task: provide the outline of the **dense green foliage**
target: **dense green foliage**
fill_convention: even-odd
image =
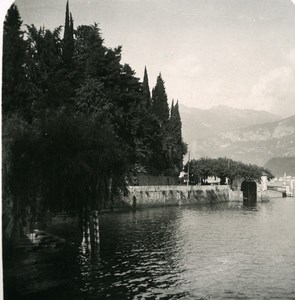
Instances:
[[[64,31],[61,39],[62,26],[51,31],[43,27],[38,29],[33,25],[26,26],[25,35],[21,30],[22,23],[17,7],[13,4],[8,12],[4,26],[3,81],[3,197],[5,220],[3,225],[11,231],[14,224],[23,218],[27,210],[37,213],[43,210],[73,210],[78,211],[85,208],[96,209],[108,205],[115,194],[126,190],[129,177],[139,172],[145,172],[152,175],[178,175],[186,149],[181,136],[181,122],[177,105],[173,106],[170,115],[167,96],[161,75],[159,75],[151,100],[147,72],[145,68],[143,84],[141,83],[130,66],[121,64],[121,47],[112,49],[105,46],[97,24],[90,26],[82,25],[74,29],[73,20],[67,3],[66,8]]]
[[[151,96],[150,92],[148,76],[146,67],[145,66],[144,73],[143,81],[142,85],[143,101],[143,102],[147,108],[150,108],[151,106]]]
[[[152,109],[153,113],[157,116],[160,122],[161,126],[163,126],[167,124],[169,120],[169,112],[168,99],[165,88],[164,82],[162,78],[161,74],[158,75],[156,85],[152,91]]]
[[[221,179],[221,184],[225,184],[226,178],[232,183],[235,177],[240,177],[246,180],[255,180],[260,181],[262,174],[267,174],[268,178],[270,179],[274,177],[268,169],[251,164],[245,164],[241,162],[233,161],[232,159],[224,158],[213,159],[211,158],[200,158],[202,159],[194,160],[190,161],[190,181],[198,183],[203,183],[205,179],[209,176],[213,176],[217,177]],[[185,170],[188,171],[188,162],[185,166]]]
[[[15,5],[12,5],[8,12],[7,16],[4,23],[3,34],[3,57],[2,92],[2,109],[4,114],[13,109],[25,105],[22,92],[24,80],[24,69],[23,67],[25,59],[25,43],[23,39],[23,33],[21,29],[22,22],[17,9]]]

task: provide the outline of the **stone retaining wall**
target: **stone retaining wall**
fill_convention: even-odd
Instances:
[[[130,186],[129,189],[129,194],[122,199],[128,206],[136,208],[147,207],[173,206],[182,205],[188,205],[200,203],[208,203],[229,202],[229,186]]]
[[[239,190],[231,190],[230,188],[229,193],[229,201],[233,201],[234,202],[238,201],[239,202],[243,202],[243,192]]]

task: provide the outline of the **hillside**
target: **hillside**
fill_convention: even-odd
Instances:
[[[191,144],[198,140],[214,135],[218,133],[242,127],[276,121],[280,119],[280,117],[265,111],[245,110],[232,108],[225,106],[218,106],[207,110],[188,107],[180,104],[180,111],[183,127],[183,135],[185,143]]]
[[[295,114],[294,116],[278,121],[255,125],[217,133],[216,135],[206,138],[196,140],[190,144],[191,156],[196,158],[204,156],[215,157],[227,157],[249,163],[254,163],[262,166],[270,159],[274,157],[290,157],[295,156]]]
[[[295,176],[295,157],[276,157],[271,159],[265,164],[265,167],[272,171],[273,174],[277,177],[284,176],[285,172],[287,176]]]

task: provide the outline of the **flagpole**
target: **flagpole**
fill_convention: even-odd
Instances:
[[[188,153],[188,173],[187,186],[189,185],[190,175],[190,150]]]

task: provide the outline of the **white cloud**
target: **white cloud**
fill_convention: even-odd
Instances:
[[[252,103],[260,103],[258,109],[262,109],[267,110],[282,116],[289,116],[295,114],[295,66],[283,66],[274,69],[270,71],[259,79],[259,81],[253,87],[251,91],[251,96],[250,96]]]

